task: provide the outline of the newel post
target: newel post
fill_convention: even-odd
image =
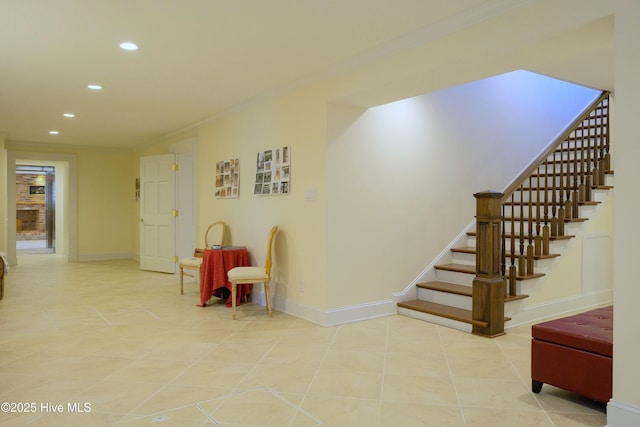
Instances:
[[[474,194],[476,201],[476,276],[473,282],[472,295],[472,315],[474,322],[472,333],[490,337],[504,335],[504,306],[505,284],[501,269],[502,251],[501,231],[502,221],[501,201],[504,194],[492,191],[487,191]]]

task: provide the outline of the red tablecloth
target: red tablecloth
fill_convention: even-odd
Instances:
[[[230,295],[231,287],[231,282],[228,281],[227,272],[231,269],[238,266],[249,266],[250,264],[248,253],[245,247],[236,247],[232,248],[210,249],[204,249],[201,270],[200,286],[201,304],[204,307],[211,297],[226,298]],[[246,285],[238,285],[236,305],[239,305],[243,298],[251,292],[252,287],[251,283]],[[231,307],[231,298],[229,297],[226,306]]]

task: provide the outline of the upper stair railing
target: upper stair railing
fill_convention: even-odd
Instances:
[[[504,333],[504,301],[518,297],[518,280],[542,276],[535,269],[534,260],[550,256],[550,241],[569,238],[565,232],[565,223],[583,221],[579,216],[579,205],[593,204],[592,189],[605,187],[605,173],[610,170],[608,104],[609,92],[604,92],[597,99],[512,182],[503,193],[485,192],[476,194],[477,203],[476,222],[476,277],[473,284],[473,319],[490,322],[487,328],[473,328],[476,334],[494,336]]]

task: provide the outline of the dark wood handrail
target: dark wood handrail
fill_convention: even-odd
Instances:
[[[519,188],[521,183],[529,177],[540,165],[562,142],[566,140],[569,136],[582,122],[588,118],[592,110],[600,104],[605,99],[609,97],[610,91],[603,91],[600,96],[583,110],[582,114],[569,124],[561,134],[551,142],[547,148],[537,156],[523,172],[517,177],[512,182],[502,193],[503,195],[502,202],[507,201],[511,194]]]

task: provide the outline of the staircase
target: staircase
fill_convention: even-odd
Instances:
[[[606,176],[612,176],[609,148],[608,91],[604,93],[578,118],[502,193],[488,192],[475,194],[477,201],[476,222],[463,236],[458,246],[452,248],[445,263],[435,265],[428,276],[432,279],[416,285],[417,300],[398,302],[398,313],[489,337],[504,334],[504,324],[511,319],[503,314],[512,311],[508,307],[529,297],[521,289],[535,289],[535,282],[545,275],[555,258],[561,255],[563,243],[576,237],[570,231],[582,226],[587,219],[581,215],[581,210],[589,206],[597,206],[596,194],[611,189]]]

